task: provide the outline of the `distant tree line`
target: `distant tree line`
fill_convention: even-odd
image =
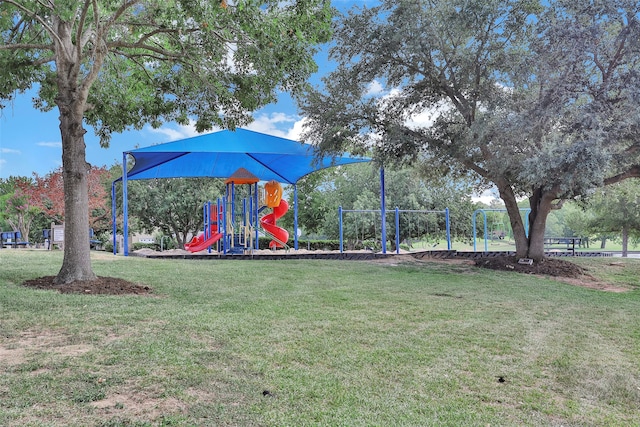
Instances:
[[[129,181],[129,198],[130,232],[153,234],[158,242],[162,237],[173,240],[176,247],[182,247],[189,238],[203,229],[203,204],[224,196],[225,189],[224,180],[209,178]],[[380,211],[380,190],[379,169],[370,163],[325,169],[306,176],[298,183],[299,225],[305,240],[338,239],[338,207],[348,210]],[[635,178],[619,184],[595,191],[586,197],[550,214],[545,235],[560,237],[581,237],[583,244],[604,248],[607,240],[622,241],[624,253],[640,241],[640,186]],[[468,180],[431,179],[421,169],[405,167],[385,170],[388,240],[392,245],[396,229],[393,219],[393,208],[418,211],[450,209],[452,240],[469,242],[473,232],[471,218],[474,211],[480,208],[505,208],[497,199],[488,205],[473,201],[470,196],[474,184]],[[64,203],[60,169],[43,176],[15,177],[0,180],[0,226],[4,231],[17,230],[32,243],[43,242],[42,230],[65,221]],[[92,168],[90,175],[91,228],[106,243],[112,231],[111,182],[122,174],[119,164],[109,168]],[[400,216],[400,240],[407,246],[418,240],[443,241],[445,231],[444,214],[407,213]],[[351,249],[374,243],[380,244],[380,213],[354,213],[344,216],[344,238]],[[499,231],[512,238],[507,214],[488,212],[489,238]],[[118,233],[122,233],[121,186],[116,186],[118,199],[116,217]],[[293,208],[278,222],[282,226],[293,231]],[[293,189],[285,186],[285,197],[293,202]],[[478,220],[477,235],[483,237],[483,226]],[[522,200],[519,207],[528,208],[527,200]]]

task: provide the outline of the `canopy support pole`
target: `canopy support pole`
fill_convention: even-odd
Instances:
[[[117,206],[116,199],[116,181],[113,181],[111,190],[112,204],[112,232],[113,254],[116,255],[117,253],[117,225],[116,221],[117,219],[116,210]]]
[[[254,185],[254,213],[253,211],[254,218],[253,222],[254,222],[255,237],[254,248],[255,250],[259,250],[259,228],[260,224],[259,219],[259,186],[257,181]]]
[[[128,201],[127,178],[127,153],[123,153],[123,174],[122,178],[123,186],[123,255],[127,257],[129,253],[128,242]]]
[[[298,248],[298,191],[297,184],[294,184],[294,239],[294,248],[297,252]]]
[[[382,166],[380,169],[380,178],[381,200],[381,227],[382,253],[386,255],[386,210],[385,187],[385,180],[384,169]]]

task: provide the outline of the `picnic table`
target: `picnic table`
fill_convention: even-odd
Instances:
[[[544,242],[545,248],[551,248],[555,246],[564,246],[567,250],[575,253],[576,243],[579,247],[581,243],[581,237],[545,237]]]

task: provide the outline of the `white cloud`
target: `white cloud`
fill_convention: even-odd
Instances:
[[[176,127],[163,126],[159,128],[153,128],[149,126],[147,129],[152,133],[162,135],[166,138],[166,142],[178,140],[193,137],[202,134],[211,133],[220,129],[216,129],[201,133],[197,132],[195,127],[196,121],[194,120],[190,120],[188,125],[180,125],[178,124],[172,125]]]
[[[406,125],[411,128],[420,128],[431,127],[435,122],[438,117],[444,113],[452,109],[452,105],[446,101],[442,101],[425,110],[413,115],[407,120]]]
[[[426,109],[416,113],[411,116],[405,121],[405,125],[411,128],[418,128],[431,127],[439,116],[452,108],[450,104],[445,101],[442,101]],[[398,87],[391,88],[386,94],[384,88],[380,82],[375,80],[368,85],[366,96],[371,96],[378,97],[377,104],[381,111],[385,111],[389,110],[389,104],[393,103],[396,98],[404,96],[402,89]]]
[[[280,112],[266,114],[261,114],[255,117],[253,122],[248,125],[244,128],[258,132],[294,140],[298,140],[301,133],[304,120],[296,115],[292,115]],[[149,126],[145,129],[154,134],[161,135],[165,142],[173,141],[192,137],[221,130],[218,128],[202,133],[198,133],[195,128],[195,120],[190,120],[189,125],[180,125],[172,124],[171,126],[165,125],[159,128],[155,129]]]
[[[268,116],[269,120],[274,123],[287,123],[294,122],[300,117],[293,115],[287,114],[279,112],[275,112],[277,113],[273,113]]]
[[[498,192],[496,188],[492,188],[486,190],[479,194],[473,193],[471,197],[473,202],[480,202],[486,204],[487,206],[491,205],[491,202],[495,200],[500,200]]]
[[[289,135],[289,131],[285,131],[281,129],[283,124],[291,123],[295,124],[299,117],[277,112],[278,113],[262,114],[254,118],[254,121],[247,126],[247,129],[275,136],[292,139]]]
[[[365,96],[373,96],[381,94],[384,90],[383,86],[379,81],[375,80],[371,82],[368,84],[367,89]]]
[[[62,143],[60,142],[48,142],[44,141],[46,142],[39,142],[35,145],[42,147],[53,148],[62,148]]]
[[[178,129],[173,128],[163,127],[155,129],[152,129],[152,133],[154,133],[165,136],[168,141],[173,141],[190,137],[195,136],[192,131],[195,131],[195,128],[191,129],[189,125],[181,125]]]
[[[308,121],[308,120],[305,116],[294,123],[292,128],[287,132],[286,137],[287,139],[296,140],[294,141],[306,142],[301,140],[301,136]]]
[[[7,148],[0,148],[0,153],[9,154],[21,154],[21,151],[13,149]]]

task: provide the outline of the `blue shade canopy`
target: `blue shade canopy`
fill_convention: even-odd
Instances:
[[[243,129],[232,131],[226,130],[125,152],[135,158],[135,164],[127,174],[127,179],[182,178],[197,177],[229,178],[238,168],[244,168],[263,181],[273,180],[294,185],[302,177],[314,171],[329,167],[354,163],[367,162],[372,159],[352,156],[336,157],[319,157],[317,151],[313,146],[295,141]]]

